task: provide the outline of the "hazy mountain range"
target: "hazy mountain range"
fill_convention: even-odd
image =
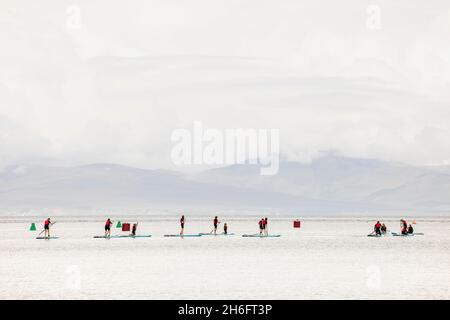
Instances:
[[[98,209],[149,210],[185,210],[206,209],[229,210],[260,210],[285,213],[362,213],[378,211],[400,211],[411,210],[425,212],[445,212],[450,209],[450,168],[446,166],[434,167],[421,167],[375,160],[340,157],[331,155],[317,159],[309,163],[281,162],[279,174],[274,176],[261,176],[257,165],[234,165],[189,175],[167,170],[145,170],[112,164],[98,164],[76,167],[55,167],[21,166],[9,167],[0,174],[0,209],[25,210],[33,208],[72,208],[84,210]]]

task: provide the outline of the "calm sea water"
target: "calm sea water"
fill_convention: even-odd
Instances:
[[[42,218],[11,218],[1,217],[0,222],[0,299],[7,299],[390,299],[450,299],[450,219],[417,219],[416,232],[425,232],[425,236],[372,238],[366,236],[372,231],[373,219],[303,219],[301,229],[293,229],[291,219],[270,219],[270,233],[281,234],[281,238],[242,238],[241,234],[258,232],[257,219],[253,217],[229,219],[229,231],[237,234],[229,237],[163,238],[163,234],[175,234],[179,232],[178,217],[155,218],[147,217],[125,218],[131,222],[140,221],[138,234],[152,234],[153,238],[129,239],[93,239],[93,235],[103,235],[104,217],[81,218],[77,217],[59,218],[51,231],[61,239],[48,241],[34,239],[41,229]],[[185,233],[210,232],[212,219],[197,217],[187,221]],[[398,232],[399,222],[395,219],[387,221],[389,229]],[[31,221],[38,222],[38,232],[27,231]],[[121,230],[113,228],[113,233],[121,235]]]

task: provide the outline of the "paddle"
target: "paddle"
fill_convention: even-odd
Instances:
[[[215,229],[212,229],[209,234],[212,234],[213,233]],[[219,221],[218,224],[219,225],[222,223]]]
[[[45,229],[41,231],[38,235],[38,237],[42,235],[41,234],[45,232]],[[56,223],[56,221],[52,223],[49,225],[52,226]]]

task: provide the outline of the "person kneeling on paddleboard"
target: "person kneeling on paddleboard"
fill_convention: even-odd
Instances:
[[[374,230],[377,236],[381,236],[381,224],[378,220],[374,227]]]
[[[407,222],[404,220],[402,219],[400,220],[401,224],[401,233],[404,235],[408,234],[408,229],[407,231],[408,227]]]
[[[410,224],[408,228],[408,234],[413,234],[414,232],[414,230],[411,224]]]
[[[111,230],[110,232],[112,221],[111,222],[110,218],[108,218],[105,224],[105,237],[109,237],[111,234]]]

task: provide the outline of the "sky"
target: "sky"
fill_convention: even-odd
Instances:
[[[201,121],[205,126],[222,130],[231,128],[280,129],[280,152],[292,161],[308,161],[327,152],[335,152],[345,156],[382,159],[419,165],[450,165],[450,2],[446,0],[414,0],[382,1],[347,0],[337,1],[207,0],[177,1],[130,0],[126,2],[107,0],[66,1],[62,0],[1,0],[0,6],[0,169],[19,164],[70,165],[109,162],[151,169],[175,167],[169,156],[172,148],[171,133],[178,128],[191,129],[194,121]]]

